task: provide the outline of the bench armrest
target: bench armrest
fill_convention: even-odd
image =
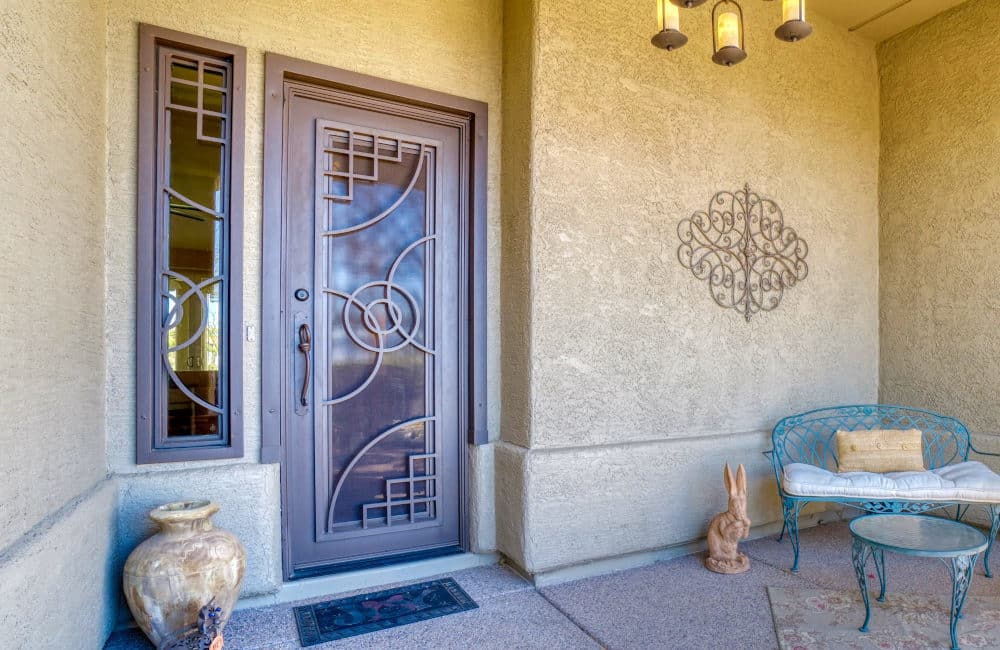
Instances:
[[[782,489],[781,478],[778,461],[774,449],[761,452],[771,463],[780,496],[782,493]]]

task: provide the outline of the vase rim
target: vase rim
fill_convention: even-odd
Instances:
[[[151,510],[149,514],[150,519],[158,523],[184,522],[207,518],[219,511],[219,505],[208,500],[184,500],[165,504]]]

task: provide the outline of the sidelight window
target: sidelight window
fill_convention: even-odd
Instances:
[[[140,29],[140,59],[137,290],[137,462],[146,463],[242,457],[241,312],[243,127],[245,74],[245,50],[240,47],[144,25]]]

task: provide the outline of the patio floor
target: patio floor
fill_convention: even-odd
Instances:
[[[798,575],[788,571],[792,553],[788,543],[776,544],[774,536],[747,543],[743,550],[753,559],[751,572],[733,577],[710,573],[702,567],[703,553],[631,570],[537,589],[502,566],[472,569],[451,574],[480,605],[480,609],[312,647],[319,649],[352,648],[473,648],[477,650],[520,648],[596,648],[773,649],[777,647],[766,589],[769,585],[857,589],[850,557],[849,531],[843,522],[802,530],[802,558]],[[291,608],[295,604],[236,611],[226,630],[226,648],[236,650],[292,650],[300,647]],[[951,594],[947,568],[937,560],[886,555],[889,594],[895,592]],[[137,630],[113,634],[104,650],[145,650],[152,647]],[[1000,579],[986,579],[979,564],[973,586],[972,595],[1000,597]]]

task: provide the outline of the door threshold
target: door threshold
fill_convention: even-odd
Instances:
[[[497,564],[499,560],[498,553],[462,553],[435,558],[345,572],[283,583],[277,593],[242,598],[236,603],[237,610],[277,605],[324,596],[335,597],[346,592],[362,590],[374,590],[390,584],[414,581],[461,570]]]
[[[459,545],[453,545],[394,554],[344,562],[339,564],[328,564],[296,569],[285,580],[289,582],[335,574],[353,572],[398,564],[402,564],[452,555],[460,555],[465,552]]]

